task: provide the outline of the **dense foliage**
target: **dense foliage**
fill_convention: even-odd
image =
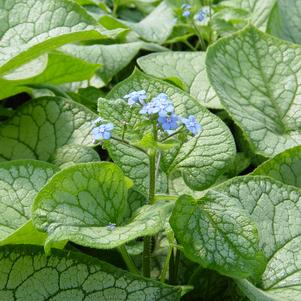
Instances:
[[[202,0],[196,1],[160,0],[0,0],[0,265],[0,301],[124,300],[275,301],[301,301],[301,294],[301,14],[301,0]]]

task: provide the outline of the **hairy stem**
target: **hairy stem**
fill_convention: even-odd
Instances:
[[[130,256],[127,251],[124,245],[123,245],[118,248],[118,249],[123,259],[126,264],[129,271],[135,274],[139,274],[139,272],[135,264]]]
[[[149,152],[149,185],[148,204],[152,205],[153,204],[155,203],[156,181],[156,163],[157,151],[152,149]],[[150,277],[151,255],[151,237],[146,236],[144,239],[143,263],[143,275],[146,277]],[[157,141],[157,136],[158,136],[156,123],[154,123],[153,128],[154,140]]]
[[[168,269],[173,249],[173,246],[170,246],[166,258],[164,265],[163,270],[160,277],[160,281],[164,283],[166,278],[166,276]]]

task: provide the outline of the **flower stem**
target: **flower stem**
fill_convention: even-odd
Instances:
[[[149,154],[149,186],[148,205],[149,203],[151,205],[155,203],[156,181],[156,163],[157,151],[153,149],[150,149]],[[147,236],[144,239],[143,263],[143,275],[146,277],[150,277],[151,254],[151,237]],[[156,123],[155,122],[153,128],[154,140],[157,141],[157,136],[158,136]]]
[[[127,266],[129,271],[135,274],[139,274],[139,272],[135,264],[130,256],[127,251],[124,245],[123,245],[118,248],[118,249],[123,259]]]
[[[192,24],[197,35],[198,36],[201,47],[201,50],[205,51],[206,49],[206,45],[204,39],[202,37],[201,33],[196,25],[194,21],[192,21]]]
[[[168,251],[164,265],[163,270],[160,277],[160,281],[164,283],[166,278],[166,276],[168,269],[170,261],[171,255],[173,250],[173,246],[170,246]]]

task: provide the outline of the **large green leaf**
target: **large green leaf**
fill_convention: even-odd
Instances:
[[[74,144],[92,146],[92,136],[90,132],[93,126],[92,122],[97,116],[92,112],[83,106],[67,99],[56,97],[41,97],[33,100],[25,104],[19,109],[15,113],[12,118],[0,125],[0,137],[1,141],[0,150],[0,161],[14,159],[36,159],[48,161],[57,148],[61,147],[67,144]]]
[[[199,201],[201,207],[203,202],[208,204],[212,203],[223,204],[236,204],[236,210],[244,210],[250,215],[252,220],[257,226],[259,237],[259,246],[263,251],[267,259],[266,269],[257,281],[259,287],[257,289],[252,285],[247,285],[247,281],[239,282],[244,292],[251,301],[269,301],[273,300],[278,301],[299,301],[301,289],[300,279],[301,271],[301,252],[300,248],[301,236],[301,225],[300,221],[301,211],[301,192],[298,188],[284,184],[269,177],[259,176],[247,176],[233,179],[208,191],[205,197]],[[206,231],[211,234],[211,227]],[[197,239],[194,244],[198,244]]]
[[[139,50],[143,47],[143,43],[139,42],[133,43],[118,44],[108,45],[70,45],[66,45],[61,48],[62,51],[69,54],[93,64],[98,64],[102,65],[102,68],[98,70],[97,74],[105,84],[109,82],[112,78],[112,77],[129,64],[131,60],[135,57]]]
[[[156,77],[176,82],[180,81],[184,89],[188,91],[190,95],[201,102],[206,107],[219,109],[222,108],[213,88],[211,86],[207,77],[205,62],[205,52],[165,52],[163,53],[155,53],[139,58],[137,61],[142,70],[147,73]]]
[[[131,76],[114,87],[107,96],[111,101],[113,105],[116,100],[133,91],[142,90],[146,90],[149,99],[160,93],[166,93],[174,104],[176,113],[184,117],[194,114],[202,126],[202,132],[195,137],[191,137],[184,145],[177,146],[172,151],[162,154],[162,168],[165,172],[170,174],[176,170],[181,170],[186,184],[195,190],[199,190],[209,186],[226,170],[235,154],[235,147],[232,135],[229,130],[220,119],[209,112],[186,93],[177,88],[172,85],[144,74],[136,70]],[[124,121],[131,123],[133,117],[134,122],[138,118],[136,114],[129,114],[120,110],[119,125]],[[121,165],[125,173],[129,167],[126,165]],[[129,131],[132,130],[132,126],[128,126]]]
[[[143,300],[148,301],[176,301],[180,299],[181,293],[180,288],[166,285],[158,282],[125,272],[95,258],[77,253],[68,253],[56,251],[52,256],[46,257],[42,249],[35,247],[22,246],[17,248],[7,247],[0,249],[0,263],[1,267],[0,284],[0,299],[4,301],[44,301],[48,300],[65,301],[69,300],[80,301],[84,300],[121,301],[139,301]]]
[[[221,2],[223,3],[221,4],[238,9],[242,9],[248,12],[249,14],[249,18],[250,22],[258,27],[263,30],[265,30],[267,26],[268,19],[273,8],[273,7],[277,0],[226,0]]]
[[[262,271],[264,267],[264,261],[263,256],[258,247],[258,236],[256,226],[251,220],[250,216],[243,210],[237,207],[235,202],[227,197],[223,198],[208,192],[204,197],[199,200],[187,195],[183,195],[178,199],[170,221],[172,227],[179,242],[184,248],[184,252],[187,257],[205,267],[216,270],[225,275],[237,278],[245,278],[251,275],[256,275]]]
[[[33,228],[30,218],[31,218],[31,206],[36,195],[43,185],[45,185],[49,178],[53,176],[58,169],[54,166],[45,162],[30,160],[26,160],[22,161],[18,161],[4,162],[0,164],[0,216],[1,220],[0,231],[0,245],[9,244],[43,244],[46,238],[45,234],[39,232]]]
[[[84,9],[72,2],[63,0],[29,0],[24,2],[23,0],[13,0],[9,1],[1,0],[0,3],[1,27],[0,36],[0,50],[1,54],[0,63],[0,73],[4,73],[21,65],[28,62],[46,52],[67,43],[82,40],[100,39],[113,37],[120,32],[120,30],[110,31],[97,24],[95,20],[86,13]]]
[[[267,30],[272,34],[280,38],[296,43],[301,44],[301,27],[300,23],[301,13],[301,2],[294,0],[278,0],[272,11],[269,21]]]
[[[299,100],[301,75],[299,64],[301,56],[301,48],[258,31],[254,26],[248,26],[246,29],[228,38],[222,39],[209,48],[206,61],[209,78],[222,104],[237,124],[241,127],[255,152],[266,157],[271,157],[285,150],[301,143],[301,135],[300,131],[301,119]]]
[[[163,44],[171,33],[174,25],[175,25],[175,17],[173,16],[173,12],[172,8],[163,1],[163,2],[154,9],[148,16],[138,23],[134,23],[126,22],[126,24],[136,32],[143,40],[160,44]]]
[[[14,80],[8,80],[7,77],[0,79],[0,84],[2,88],[0,91],[0,99],[4,98],[23,92],[30,92],[31,88],[27,85],[42,84],[59,84],[85,80],[91,78],[95,72],[100,66],[99,64],[95,64],[89,63],[77,58],[58,52],[51,52],[48,56],[48,60],[47,67],[40,73],[36,76],[24,79]],[[25,74],[29,74],[26,71]]]
[[[103,162],[101,163],[93,163],[79,164],[65,169],[55,175],[39,193],[36,198],[33,207],[33,221],[35,226],[40,230],[47,231],[49,236],[46,242],[47,251],[53,243],[68,240],[72,241],[78,244],[96,248],[114,248],[119,246],[138,237],[155,234],[162,230],[174,204],[170,202],[157,202],[154,206],[147,205],[141,208],[132,215],[130,219],[127,218],[128,212],[130,206],[127,200],[127,191],[129,187],[128,179],[124,177],[122,172],[114,163]],[[107,226],[111,223],[117,224],[114,230]]]
[[[269,176],[286,184],[301,187],[301,146],[298,146],[287,150],[279,154],[273,158],[265,162],[254,170],[253,175],[264,175]]]
[[[86,146],[67,144],[67,145],[57,149],[53,155],[51,157],[51,163],[52,163],[60,167],[60,168],[64,168],[77,163],[86,163],[96,161],[100,161],[99,155],[98,154],[95,150],[91,148]]]

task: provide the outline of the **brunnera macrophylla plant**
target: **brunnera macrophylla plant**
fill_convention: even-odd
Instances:
[[[300,77],[300,22],[301,2],[292,0],[162,1],[122,1],[16,0],[0,1],[1,28],[0,37],[0,144],[0,301],[124,300],[255,301],[300,301],[301,283],[301,216]],[[133,68],[140,49],[152,53],[138,58],[136,63],[143,71]]]

